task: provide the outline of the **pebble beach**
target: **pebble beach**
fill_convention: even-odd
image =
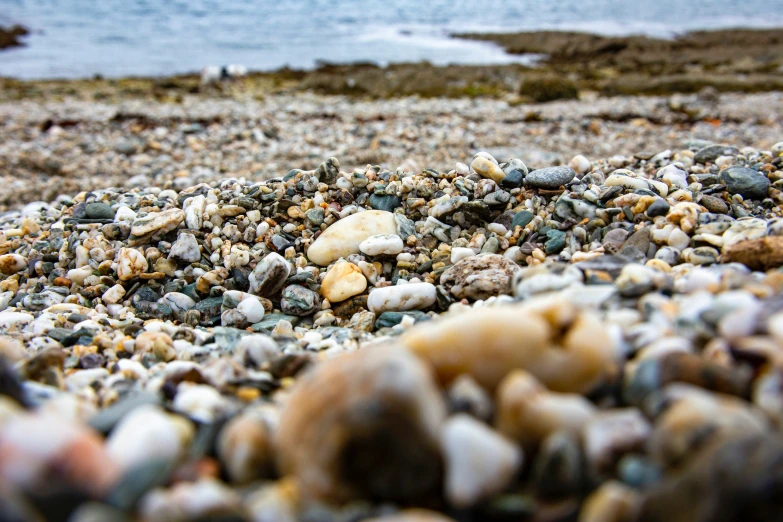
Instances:
[[[723,93],[708,87],[690,95],[597,97],[537,104],[483,97],[363,99],[307,93],[272,93],[259,100],[187,95],[176,104],[150,100],[27,99],[0,103],[0,470],[0,520],[340,522],[557,521],[610,522],[780,520],[783,397],[783,92]]]

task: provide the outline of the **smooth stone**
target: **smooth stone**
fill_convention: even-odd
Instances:
[[[575,171],[569,167],[561,166],[556,167],[549,167],[532,171],[525,178],[525,184],[532,187],[552,190],[557,189],[561,186],[566,184],[572,180],[576,175]]]
[[[510,230],[514,230],[518,226],[523,228],[529,224],[534,218],[534,214],[526,209],[515,214],[512,220]]]
[[[323,361],[297,381],[285,403],[275,437],[275,446],[282,473],[292,475],[309,498],[335,503],[371,498],[379,502],[412,503],[437,496],[441,485],[441,456],[439,438],[446,413],[444,401],[427,367],[400,346],[378,346],[344,354]]]
[[[111,208],[111,206],[105,203],[101,203],[87,203],[85,208],[86,212],[86,217],[92,219],[103,219],[114,220],[115,212]]]
[[[738,194],[742,195],[744,199],[749,199],[760,200],[766,198],[770,186],[770,182],[768,178],[756,170],[744,167],[729,167],[721,172],[721,179],[726,185],[730,194]]]
[[[754,270],[763,271],[783,266],[783,236],[770,236],[761,238],[745,240],[730,245],[723,248],[723,254],[722,261],[725,263],[738,262]]]
[[[665,199],[661,198],[656,198],[656,200],[648,207],[646,211],[646,215],[651,218],[662,216],[666,216],[671,208],[669,204]]]
[[[397,230],[396,222],[393,213],[377,210],[370,210],[351,215],[337,221],[324,231],[307,250],[307,256],[309,260],[318,265],[325,266],[342,257],[347,257],[352,254],[360,253],[360,244],[369,237],[381,234],[395,234]]]
[[[435,286],[429,283],[407,283],[387,287],[377,288],[370,293],[367,301],[367,305],[371,312],[377,315],[387,311],[407,311],[427,308],[433,305],[436,300],[437,294]]]
[[[117,283],[104,293],[101,297],[104,302],[110,304],[114,304],[119,302],[125,294],[126,292],[123,286]]]
[[[441,431],[441,442],[445,463],[445,497],[450,504],[458,508],[469,507],[502,491],[506,488],[522,464],[522,452],[520,448],[481,422],[466,414],[458,414],[448,418]]]
[[[625,408],[602,411],[588,421],[583,430],[583,444],[586,458],[592,469],[600,474],[613,470],[617,462],[622,455],[637,450],[641,450],[651,432],[651,427],[649,422],[637,408]]]
[[[586,173],[590,171],[592,167],[591,163],[585,156],[581,155],[575,155],[569,162],[569,167],[573,169],[576,173],[581,174]]]
[[[404,245],[401,237],[396,234],[383,234],[371,236],[360,243],[359,248],[361,252],[369,256],[390,255],[396,255],[402,252]]]
[[[0,314],[0,327],[7,329],[15,326],[16,325],[24,325],[33,321],[36,318],[31,314],[20,312],[2,311]]]
[[[704,195],[698,202],[705,207],[709,212],[717,214],[727,214],[729,210],[728,204],[722,199],[718,197],[710,195]]]
[[[246,483],[270,476],[274,468],[274,451],[272,445],[272,439],[278,415],[274,409],[249,409],[231,419],[220,432],[216,444],[217,455],[231,481],[235,483]]]
[[[256,266],[248,278],[250,283],[249,292],[266,297],[272,296],[278,292],[283,287],[290,272],[291,268],[287,261],[283,257],[278,254],[273,252],[266,255]]]
[[[321,300],[319,295],[315,292],[304,287],[296,285],[290,285],[283,290],[281,302],[281,309],[283,313],[299,316],[307,316],[313,314],[320,308]]]
[[[522,370],[514,370],[503,379],[497,391],[495,425],[499,432],[526,448],[535,448],[551,435],[561,433],[578,436],[590,420],[597,414],[598,410],[592,403],[577,393],[562,393],[550,391],[529,372]]]
[[[168,292],[161,299],[163,303],[170,307],[175,312],[184,312],[193,308],[196,306],[196,301],[186,294],[177,292]]]
[[[707,145],[696,152],[693,157],[693,162],[703,164],[714,161],[721,156],[732,156],[738,154],[739,150],[733,146],[723,145]]]
[[[483,178],[491,179],[497,183],[501,183],[506,175],[503,171],[497,164],[482,156],[477,156],[471,163],[470,167]]]
[[[242,313],[250,324],[254,324],[257,323],[263,319],[265,312],[264,306],[256,296],[250,295],[246,295],[240,302],[237,307],[237,310]]]
[[[395,195],[379,194],[372,194],[368,201],[369,205],[374,209],[380,211],[385,211],[390,212],[402,205],[402,201],[401,198]]]
[[[468,373],[480,384],[489,390],[494,390],[506,375],[514,369],[526,369],[553,391],[587,392],[599,382],[612,365],[614,344],[601,321],[590,313],[580,310],[569,302],[554,298],[535,300],[525,304],[475,308],[460,314],[452,314],[416,325],[403,334],[401,341],[434,368],[441,382],[448,383],[461,374]]]
[[[26,269],[28,265],[27,259],[20,255],[16,254],[7,254],[0,256],[0,272],[7,275],[12,275]]]
[[[558,230],[551,230],[547,232],[546,236],[548,239],[544,244],[546,254],[553,254],[558,253],[565,248],[566,242],[566,233],[562,231]]]
[[[512,282],[515,275],[520,271],[520,267],[512,261],[497,254],[485,254],[471,257],[460,260],[441,275],[440,282],[446,290],[459,299],[467,298],[477,300],[499,295],[508,295],[512,293]]]
[[[158,461],[176,462],[183,454],[186,444],[194,436],[194,429],[190,423],[183,419],[165,412],[159,406],[150,404],[142,404],[125,415],[112,430],[106,441],[107,452],[114,462],[123,470],[130,470],[146,463]]]
[[[193,263],[198,262],[201,258],[200,248],[195,236],[190,233],[182,233],[172,245],[168,258],[171,259],[183,261],[187,263]]]
[[[183,204],[183,209],[185,213],[185,222],[188,229],[195,230],[201,230],[204,220],[204,216],[207,204],[206,196],[202,195],[196,195],[185,200]]]
[[[505,177],[501,180],[500,185],[502,188],[507,189],[521,188],[523,184],[526,173],[519,169],[514,169],[507,173]]]
[[[332,266],[326,274],[321,284],[321,294],[332,303],[337,303],[364,292],[367,286],[367,281],[360,268],[352,263],[341,260]]]
[[[419,311],[414,311],[396,312],[388,311],[380,314],[376,320],[375,325],[376,329],[396,326],[402,322],[407,317],[412,318],[414,322],[420,322],[429,319],[429,317],[426,313]]]

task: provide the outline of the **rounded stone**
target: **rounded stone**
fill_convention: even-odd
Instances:
[[[372,210],[354,214],[339,220],[323,231],[307,251],[307,256],[310,261],[321,266],[325,266],[342,257],[347,257],[352,254],[360,253],[360,244],[369,237],[380,234],[395,234],[398,228],[393,213],[379,210]]]
[[[730,193],[735,194],[739,194],[746,199],[753,199],[758,200],[766,198],[770,185],[769,179],[758,171],[744,167],[729,167],[721,172],[721,179],[726,185]]]
[[[506,295],[511,294],[513,276],[521,270],[516,263],[498,254],[485,254],[466,258],[459,261],[441,275],[440,282],[446,290],[459,299],[467,298],[477,300],[499,295]]]
[[[576,176],[576,172],[569,167],[562,166],[550,167],[536,170],[529,173],[525,179],[525,184],[531,187],[552,190],[556,189],[572,180]]]
[[[321,285],[321,294],[332,303],[340,302],[354,296],[363,293],[367,286],[367,281],[359,267],[347,261],[341,260],[331,267],[324,278]]]
[[[307,316],[313,314],[320,308],[321,300],[319,295],[315,292],[299,285],[290,285],[283,290],[281,302],[281,309],[284,313],[297,316]]]

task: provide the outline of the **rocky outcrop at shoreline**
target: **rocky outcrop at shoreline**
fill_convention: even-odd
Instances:
[[[16,25],[5,28],[0,26],[0,50],[12,47],[17,47],[25,44],[19,38],[29,34],[29,30],[21,25]]]

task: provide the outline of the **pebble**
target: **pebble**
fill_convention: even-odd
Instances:
[[[396,234],[382,234],[369,237],[360,243],[359,250],[363,253],[369,256],[392,255],[396,255],[403,251],[403,243],[401,238]]]
[[[327,272],[321,284],[321,295],[332,303],[337,303],[359,294],[363,293],[367,286],[367,281],[360,268],[354,264],[343,260],[334,264]]]
[[[491,161],[485,157],[477,156],[472,162],[470,166],[473,171],[474,171],[484,178],[491,179],[497,183],[501,183],[506,175],[496,162]]]
[[[290,285],[284,289],[280,303],[281,310],[285,313],[297,316],[306,316],[314,314],[320,308],[321,302],[320,296],[315,292],[304,287],[296,285]]]
[[[459,299],[465,298],[474,299],[482,299],[503,294],[511,294],[511,284],[515,275],[519,272],[519,265],[497,254],[485,254],[461,259],[441,275],[440,281],[444,288]]]
[[[307,256],[309,260],[321,266],[325,266],[342,257],[346,257],[360,252],[360,244],[370,237],[382,234],[396,234],[397,227],[394,215],[390,212],[379,210],[369,210],[343,218],[337,221],[324,231],[307,250]]]
[[[136,278],[145,273],[148,269],[148,262],[142,253],[135,249],[131,248],[121,248],[118,253],[116,274],[120,281],[127,281]]]
[[[445,406],[429,370],[411,354],[396,345],[358,351],[325,361],[297,382],[282,413],[275,437],[282,469],[296,477],[303,494],[326,501],[339,502],[360,498],[374,498],[384,501],[408,503],[426,497],[440,487],[441,465],[439,438],[445,415]]]
[[[368,309],[377,315],[389,311],[397,312],[401,311],[420,310],[428,308],[435,304],[437,295],[435,286],[429,283],[409,283],[377,288],[370,293],[367,302]]]
[[[525,178],[525,184],[534,188],[539,188],[543,189],[554,190],[570,182],[576,176],[576,172],[571,167],[547,167],[530,172]]]
[[[721,172],[721,179],[726,185],[730,194],[738,194],[742,196],[746,199],[753,199],[760,200],[766,198],[771,183],[767,177],[755,170],[745,167],[729,167]]]
[[[443,426],[441,433],[441,442],[445,463],[445,498],[454,506],[458,508],[469,507],[504,490],[522,465],[522,450],[481,422],[466,414],[458,414],[449,418]]]
[[[12,275],[27,268],[27,261],[23,256],[16,254],[6,254],[1,256],[0,257],[0,272],[7,275]]]
[[[199,246],[195,236],[189,233],[182,233],[172,245],[168,258],[189,263],[193,263],[198,262],[201,258],[201,254]]]
[[[447,383],[463,373],[468,373],[480,384],[489,390],[495,390],[506,375],[514,369],[527,369],[552,390],[568,392],[585,392],[597,384],[612,356],[612,342],[596,318],[579,312],[568,303],[552,301],[539,310],[528,306],[501,306],[480,308],[417,325],[403,334],[401,341],[415,353],[432,365],[441,382]]]
[[[281,290],[289,274],[291,269],[287,261],[283,257],[278,254],[273,252],[266,255],[255,267],[249,277],[249,288],[251,293],[257,294],[266,297],[272,296]]]

